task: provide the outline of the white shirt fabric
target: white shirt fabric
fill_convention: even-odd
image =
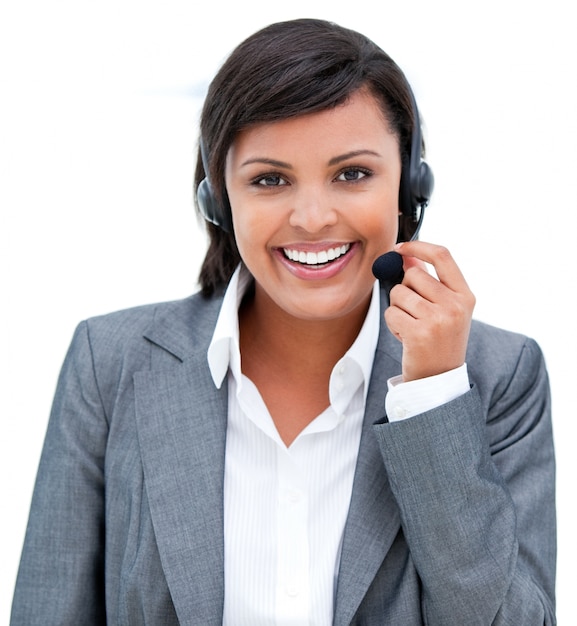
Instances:
[[[227,288],[207,357],[214,382],[220,389],[226,376],[229,394],[224,490],[225,592],[223,626],[294,626],[331,624],[342,537],[349,506],[363,420],[366,397],[380,325],[379,285],[376,281],[366,319],[356,341],[332,370],[329,385],[330,405],[302,431],[288,448],[281,439],[258,389],[242,372],[239,345],[238,309],[252,276],[240,265]],[[401,384],[398,379],[390,379],[387,402],[391,396],[389,419],[404,419],[447,401],[468,389],[467,373],[450,373],[448,385],[441,384],[446,374],[422,387],[419,381]],[[428,384],[435,395],[431,398]]]

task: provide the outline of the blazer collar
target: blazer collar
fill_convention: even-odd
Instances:
[[[160,555],[167,580],[180,621],[213,624],[221,624],[224,599],[223,491],[227,412],[227,384],[219,390],[214,385],[207,362],[207,351],[221,303],[221,297],[205,300],[197,296],[186,301],[172,305],[157,317],[145,337],[162,350],[153,352],[151,370],[135,374],[137,432],[141,449],[148,497]],[[400,373],[401,345],[392,337],[381,317],[381,328],[367,400],[365,416],[349,514],[345,528],[336,596],[334,624],[338,626],[350,623],[400,528],[399,512],[390,488],[372,428],[375,421],[383,418],[387,379]],[[382,312],[388,305],[387,291],[381,290]],[[173,358],[167,361],[166,352],[178,359],[176,366]]]
[[[157,309],[158,312],[144,334],[144,338],[183,362],[192,359],[206,360],[207,351],[222,302],[222,294],[209,298],[204,298],[200,295],[196,294],[184,300],[168,303]],[[153,352],[153,370],[159,363],[155,361]]]

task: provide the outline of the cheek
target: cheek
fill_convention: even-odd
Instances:
[[[237,208],[238,205],[232,205],[232,217],[234,229],[237,239],[237,240],[250,239],[254,236],[256,228],[257,222],[254,217],[254,213],[241,207]]]
[[[265,199],[258,197],[254,198],[249,194],[235,194],[230,197],[232,216],[235,232],[243,236],[256,237],[260,240],[281,227],[288,220],[286,202],[275,198]]]
[[[233,223],[236,241],[241,256],[244,261],[259,255],[268,245],[271,235],[274,231],[274,226],[270,212],[263,212],[259,211],[254,207],[243,206],[242,204],[235,204],[232,213]]]
[[[370,243],[379,246],[390,244],[392,246],[397,238],[399,227],[399,220],[396,207],[394,208],[386,205],[386,203],[375,203],[371,210],[357,215],[357,223],[359,230],[365,233]]]

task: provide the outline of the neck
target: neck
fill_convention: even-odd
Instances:
[[[364,304],[344,316],[334,319],[313,320],[297,318],[288,314],[280,308],[264,293],[257,286],[253,294],[249,295],[244,301],[239,314],[241,354],[258,355],[259,361],[269,362],[275,369],[280,368],[287,374],[303,377],[313,374],[327,376],[337,362],[346,352],[355,340],[363,324],[370,302],[370,294]]]
[[[289,315],[256,286],[254,293],[247,294],[239,314],[241,359],[243,372],[257,387],[268,409],[283,442],[289,446],[303,429],[316,417],[329,406],[329,382],[332,369],[352,344],[360,331],[368,309],[370,298],[355,310],[337,319],[318,320],[302,319]]]

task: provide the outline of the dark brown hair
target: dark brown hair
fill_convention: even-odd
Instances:
[[[228,206],[224,175],[227,154],[238,132],[255,123],[277,121],[334,107],[345,102],[350,95],[362,87],[367,87],[380,103],[385,117],[399,141],[402,162],[405,168],[410,153],[414,116],[410,88],[402,71],[386,53],[362,34],[323,20],[300,19],[270,25],[250,36],[233,51],[212,81],[203,107],[200,130],[206,153],[210,179],[215,196],[224,206]],[[240,259],[234,235],[208,222],[209,247],[200,271],[200,282],[203,294],[209,295],[226,285]],[[411,219],[401,215],[399,227],[399,240],[411,239],[415,226]],[[199,150],[194,181],[195,189],[206,175]]]

